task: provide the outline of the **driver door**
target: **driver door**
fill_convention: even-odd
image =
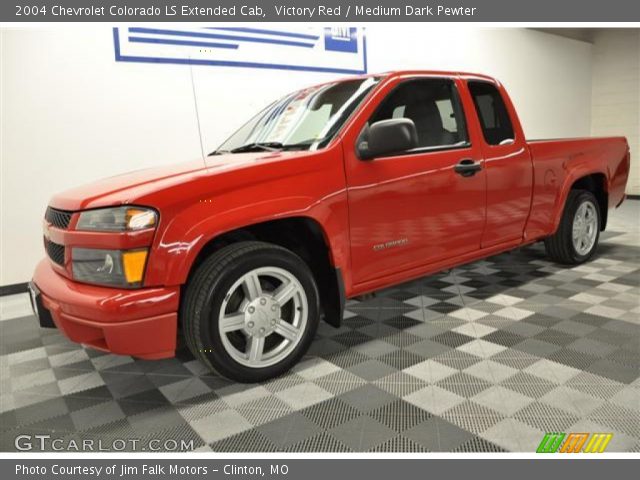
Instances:
[[[384,93],[370,114],[358,128],[357,135],[365,125],[392,118],[409,118],[414,122],[418,136],[418,148],[368,160],[358,159],[353,138],[345,142],[345,154],[350,227],[353,284],[357,285],[369,282],[384,284],[384,277],[415,269],[480,249],[480,245],[486,214],[486,184],[484,164],[480,147],[471,144],[463,110],[463,99],[458,81],[450,78],[420,77],[406,80],[399,80],[383,89]],[[477,168],[472,174],[459,165],[475,164]]]

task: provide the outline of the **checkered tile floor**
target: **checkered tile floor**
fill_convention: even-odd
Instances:
[[[545,432],[613,432],[608,451],[640,451],[640,202],[630,201],[612,216],[610,229],[603,235],[598,256],[588,264],[569,269],[548,262],[540,245],[505,254],[380,292],[373,300],[348,302],[345,325],[338,330],[323,324],[308,356],[288,375],[261,385],[238,385],[209,373],[183,349],[175,359],[153,362],[103,354],[71,344],[54,330],[40,330],[31,316],[1,321],[1,451],[12,451],[18,434],[51,434],[53,438],[105,440],[119,438],[193,440],[194,449],[223,452],[238,451],[426,452],[430,451],[481,452],[534,451]]]

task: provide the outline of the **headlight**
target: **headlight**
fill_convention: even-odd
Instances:
[[[139,249],[126,251],[114,250],[79,248],[72,248],[72,270],[74,279],[83,282],[113,286],[132,287],[137,287],[142,284],[146,262],[148,254],[148,249]]]
[[[76,230],[103,231],[121,231],[121,232],[138,230],[155,227],[157,222],[157,215],[155,211],[149,208],[129,206],[121,206],[123,207],[105,208],[85,211],[80,214]]]

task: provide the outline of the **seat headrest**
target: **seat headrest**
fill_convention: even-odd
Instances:
[[[443,124],[441,116],[436,104],[434,100],[422,100],[408,104],[405,110],[404,116],[414,121],[418,132],[429,130],[433,132],[438,132],[443,130]]]

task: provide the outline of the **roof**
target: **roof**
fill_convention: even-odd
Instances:
[[[345,81],[375,77],[383,77],[388,79],[400,77],[421,76],[434,76],[457,77],[484,79],[493,82],[498,82],[495,78],[487,75],[469,72],[453,71],[427,70],[392,70],[394,71],[376,72],[364,74],[345,77],[336,81]],[[323,83],[333,83],[337,80],[332,80]]]
[[[412,76],[430,75],[441,76],[454,76],[469,77],[482,78],[488,80],[494,81],[494,78],[484,74],[474,73],[470,72],[452,71],[426,70],[398,70],[394,71],[388,71],[381,74],[389,77]]]

